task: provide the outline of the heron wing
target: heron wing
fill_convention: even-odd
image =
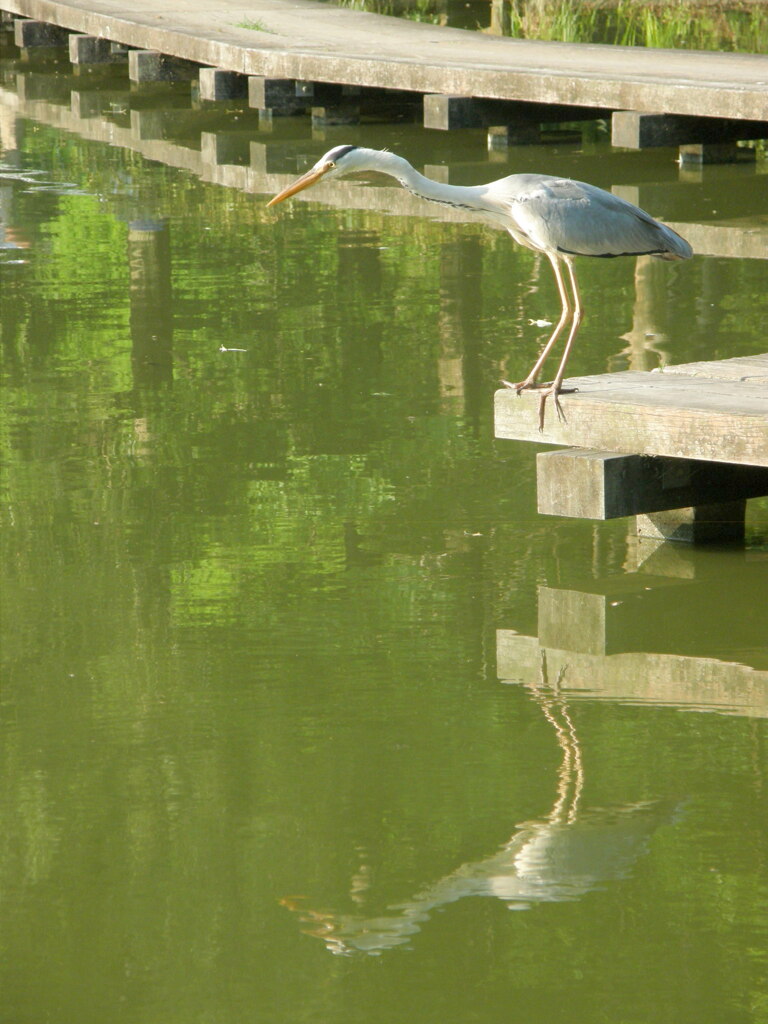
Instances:
[[[634,205],[601,189],[583,182],[532,175],[513,175],[497,184],[507,189],[500,189],[495,198],[504,202],[515,227],[512,233],[525,235],[526,244],[543,251],[598,257],[647,254],[665,255],[669,258],[684,258],[692,254],[687,242]]]

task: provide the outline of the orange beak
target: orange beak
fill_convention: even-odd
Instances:
[[[313,168],[284,189],[271,199],[267,204],[268,207],[275,205],[283,201],[301,191],[313,185],[323,177],[328,171],[332,169],[333,164],[325,164],[319,169]]]

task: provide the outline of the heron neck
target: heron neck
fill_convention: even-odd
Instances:
[[[396,179],[402,187],[416,196],[425,200],[459,208],[468,208],[478,213],[479,190],[477,187],[454,186],[437,182],[419,173],[408,161],[394,153],[370,150],[371,158],[370,168]]]

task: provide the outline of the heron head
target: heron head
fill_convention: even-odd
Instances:
[[[267,206],[273,206],[324,179],[331,179],[356,170],[364,169],[361,157],[364,151],[355,146],[349,145],[341,145],[335,147],[322,156],[311,169],[268,201]]]

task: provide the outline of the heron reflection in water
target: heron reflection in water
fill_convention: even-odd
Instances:
[[[648,255],[669,261],[688,259],[694,254],[688,241],[631,203],[593,185],[551,175],[520,173],[479,186],[454,186],[437,182],[417,172],[407,160],[391,152],[341,144],[328,151],[311,169],[271,199],[267,206],[273,206],[324,179],[334,179],[353,172],[376,171],[391,177],[416,197],[467,212],[483,221],[505,228],[517,243],[546,255],[552,266],[561,302],[561,315],[551,335],[527,377],[517,383],[502,382],[519,393],[527,389],[539,389],[539,427],[543,429],[546,398],[552,396],[559,416],[564,418],[558,396],[566,391],[562,386],[567,362],[584,314],[573,262],[575,257],[608,257]],[[569,320],[570,326],[554,381],[539,385],[538,377],[545,362]]]
[[[390,905],[384,914],[372,917],[312,909],[299,898],[284,899],[282,904],[297,912],[308,934],[322,939],[329,951],[338,955],[375,954],[409,942],[435,910],[469,896],[492,896],[516,911],[528,909],[534,904],[577,900],[605,883],[626,878],[636,860],[646,851],[649,838],[658,827],[670,818],[670,804],[665,801],[640,801],[608,808],[581,809],[584,773],[580,743],[565,699],[560,690],[563,670],[551,687],[547,680],[546,658],[543,651],[540,684],[527,686],[553,730],[563,755],[558,769],[556,798],[549,813],[540,819],[519,824],[508,842],[490,857],[465,864],[403,902]]]

